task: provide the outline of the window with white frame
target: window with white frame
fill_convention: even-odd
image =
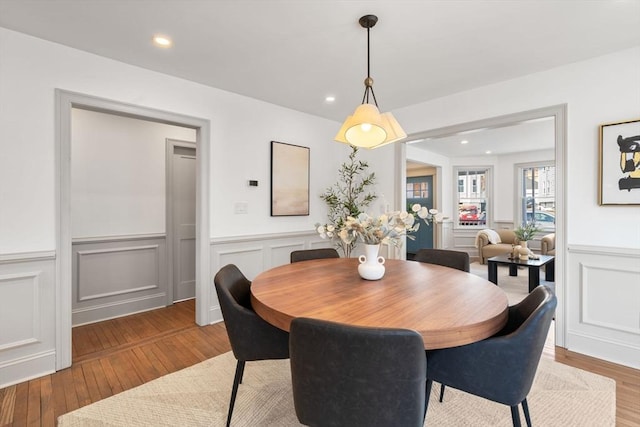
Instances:
[[[518,223],[535,222],[542,231],[555,231],[555,165],[551,162],[542,162],[536,164],[518,165],[519,187],[519,198]]]
[[[486,167],[459,167],[454,169],[457,183],[457,200],[458,218],[456,222],[456,227],[467,228],[485,228],[487,223],[487,215],[489,207],[490,169]]]

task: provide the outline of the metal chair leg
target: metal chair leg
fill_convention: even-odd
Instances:
[[[443,402],[443,398],[445,389],[445,385],[443,384],[441,384],[439,400],[439,402]]]
[[[242,381],[245,364],[245,361],[238,360],[237,363],[231,397],[226,426],[229,427],[230,425],[238,388],[239,385]]]
[[[532,427],[529,411],[528,404],[526,398],[522,401],[522,403],[523,411],[525,416],[526,424],[527,422],[527,427]]]
[[[521,427],[518,405],[510,406],[511,410],[513,425],[515,427]]]
[[[425,406],[425,419],[428,407],[429,400],[433,382],[432,380],[428,380],[426,381]]]

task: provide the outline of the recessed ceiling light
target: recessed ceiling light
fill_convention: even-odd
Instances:
[[[171,39],[165,36],[161,35],[156,35],[153,37],[153,41],[155,45],[160,47],[167,48],[172,46],[172,42]]]
[[[493,153],[489,150],[488,150],[484,153],[486,154],[490,154]]]
[[[325,101],[327,103],[331,103],[335,102],[336,99],[335,96],[329,95],[330,96],[326,96]]]
[[[469,141],[467,140],[463,140],[459,143],[464,144],[468,144]]]

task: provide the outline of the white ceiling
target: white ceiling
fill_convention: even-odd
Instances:
[[[0,26],[149,69],[154,70],[330,119],[341,121],[361,101],[366,73],[366,31],[358,25],[359,16],[371,13],[379,16],[379,22],[371,31],[371,74],[375,81],[374,88],[381,110],[392,110],[461,91],[640,45],[640,0],[544,0],[478,1],[380,0],[376,1],[316,0],[0,0]],[[151,43],[152,34],[161,33],[173,37],[174,47],[168,51],[157,48]],[[323,101],[329,93],[338,99],[331,105]]]
[[[475,157],[480,158],[490,156],[503,155],[515,153],[555,149],[555,122],[553,117],[540,119],[526,121],[490,129],[475,129],[437,138],[416,141],[415,146],[448,157]],[[462,141],[468,142],[462,145]]]

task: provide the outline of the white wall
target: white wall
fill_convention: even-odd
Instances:
[[[72,132],[71,193],[72,238],[115,236],[141,234],[165,233],[166,193],[166,138],[196,142],[196,132],[192,129],[74,108],[72,112]]]

